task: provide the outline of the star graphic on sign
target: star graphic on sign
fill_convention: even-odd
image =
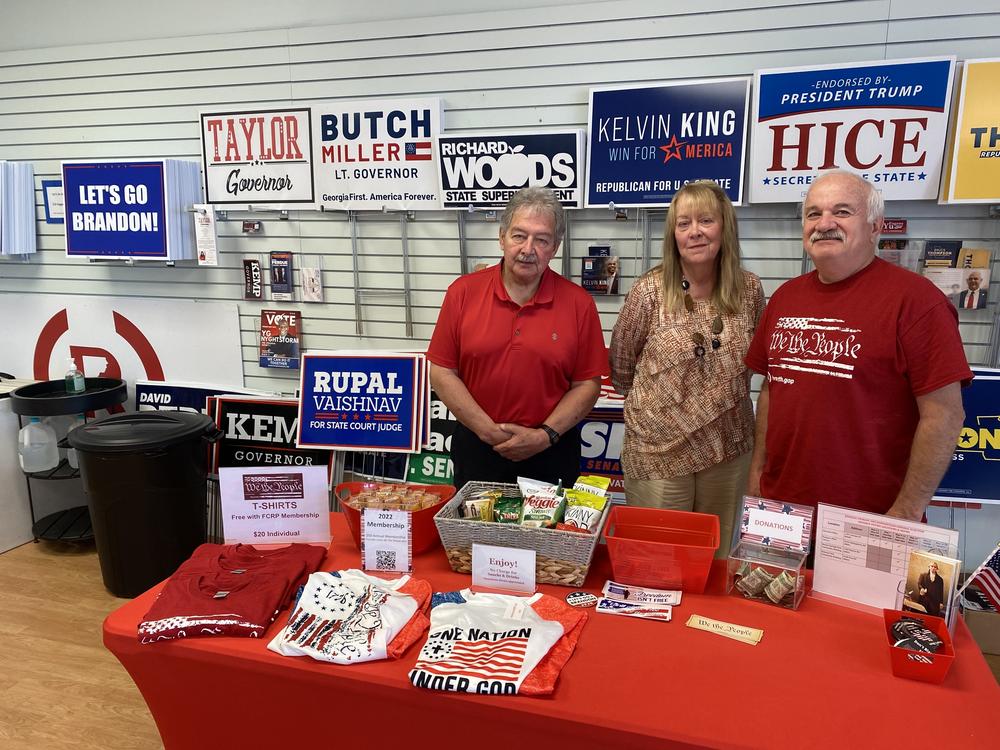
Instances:
[[[925,174],[927,173],[921,173],[918,175],[918,179],[922,181],[926,180],[927,175]]]
[[[763,184],[768,185],[766,184],[770,184],[771,181],[770,178],[765,177],[763,180]]]
[[[673,135],[669,144],[657,147],[664,152],[665,156],[662,163],[668,162],[672,158],[676,158],[681,161],[683,158],[680,151],[681,146],[685,145],[685,142],[678,142],[675,135]]]

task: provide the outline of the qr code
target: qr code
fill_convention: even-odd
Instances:
[[[376,569],[391,571],[396,569],[396,552],[389,550],[376,550]]]

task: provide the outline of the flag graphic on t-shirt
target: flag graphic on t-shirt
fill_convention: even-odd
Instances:
[[[769,372],[776,369],[815,374],[852,380],[854,367],[861,350],[860,329],[847,327],[844,320],[832,318],[780,317],[777,322],[769,344]]]
[[[524,660],[528,639],[523,637],[508,637],[493,641],[482,640],[468,641],[454,641],[431,638],[422,649],[415,669],[442,676],[454,675],[472,678],[516,681],[520,675]]]

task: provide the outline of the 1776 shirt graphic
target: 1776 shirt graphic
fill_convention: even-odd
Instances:
[[[794,383],[794,377],[784,377],[776,371],[783,371],[791,375],[797,372],[812,373],[825,376],[849,379],[853,379],[853,372],[861,350],[860,336],[861,330],[847,326],[844,320],[835,318],[780,317],[770,338],[768,367],[770,379],[789,384]]]

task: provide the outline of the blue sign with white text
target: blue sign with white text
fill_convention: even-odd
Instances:
[[[297,446],[302,447],[321,447],[343,450],[374,450],[402,452],[414,452],[420,449],[417,443],[421,400],[418,355],[393,354],[368,356],[349,354],[315,354],[305,353],[302,358],[298,434]]]
[[[936,498],[954,500],[1000,502],[1000,369],[972,368],[975,377],[971,385],[962,391],[965,419],[950,466],[935,494]]]
[[[588,170],[586,207],[620,206],[653,207],[669,205],[675,192],[688,182],[706,179],[716,181],[735,204],[741,203],[749,87],[749,79],[735,78],[637,88],[591,91],[588,137]]]
[[[65,204],[65,227],[67,256],[133,257],[157,259],[168,259],[167,239],[165,163],[161,160],[146,161],[77,163],[69,162],[62,164]]]

